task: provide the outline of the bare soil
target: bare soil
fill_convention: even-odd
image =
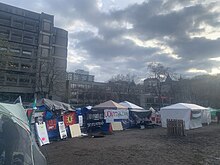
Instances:
[[[187,136],[183,137],[168,137],[167,134],[166,129],[160,127],[156,128],[151,128],[142,130],[138,129],[132,129],[114,133],[113,135],[107,135],[103,138],[94,138],[90,137],[74,138],[51,143],[51,144],[40,147],[46,157],[49,165],[85,165],[89,164],[94,165],[167,165],[220,165],[220,126],[215,123],[201,128],[187,131]]]

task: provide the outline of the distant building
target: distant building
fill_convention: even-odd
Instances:
[[[81,70],[79,69],[74,72],[68,72],[67,75],[67,79],[71,81],[75,81],[84,82],[84,81],[89,82],[94,82],[94,75],[89,75],[89,72],[87,71]]]
[[[164,81],[165,82],[160,82],[158,79],[154,78],[148,78],[144,80],[143,88],[142,92],[140,96],[140,105],[145,108],[148,109],[151,107],[153,107],[157,109],[161,108],[160,107],[169,105],[175,102],[175,95],[177,91],[177,81],[172,80],[172,79],[169,74]]]
[[[43,13],[41,14],[26,10],[0,3],[0,101],[13,101],[21,94],[23,101],[33,101],[34,96],[41,97],[47,97],[59,100],[63,99],[65,94],[67,57],[68,32],[62,29],[54,27],[54,16]]]

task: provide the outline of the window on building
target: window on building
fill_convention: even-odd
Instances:
[[[19,20],[13,20],[12,26],[13,26],[17,28],[23,28],[23,21]]]
[[[44,57],[48,57],[49,53],[49,49],[46,48],[42,48],[41,56]]]
[[[15,76],[8,76],[7,79],[8,82],[16,83],[17,81],[17,77]]]
[[[10,52],[15,53],[20,53],[20,49],[10,48]]]
[[[19,66],[19,64],[14,62],[8,62],[8,67],[12,69],[17,69]]]
[[[0,17],[0,24],[6,25],[10,25],[11,19],[12,18],[8,15],[2,14],[1,12]]]
[[[27,70],[31,69],[31,65],[27,64],[21,64],[21,69],[26,70]]]
[[[0,51],[7,51],[7,48],[5,47],[0,47]]]
[[[5,78],[4,75],[0,75],[0,82],[4,82]]]
[[[35,22],[27,20],[26,19],[24,26],[25,30],[34,30],[35,24]]]
[[[33,37],[24,37],[23,40],[24,43],[33,44]]]
[[[26,78],[21,78],[20,77],[19,82],[22,83],[28,84],[30,81],[30,79]]]
[[[32,55],[32,51],[24,50],[23,49],[22,54],[26,56],[31,56]]]
[[[36,83],[36,79],[32,78],[31,80],[31,84],[35,84]]]
[[[0,66],[1,68],[5,68],[6,64],[6,62],[4,61],[0,61]]]
[[[0,37],[6,39],[10,38],[9,37],[9,30],[5,29],[1,27],[0,30]]]
[[[12,41],[21,42],[22,38],[22,34],[20,33],[12,33],[11,38]]]
[[[51,24],[48,22],[44,22],[43,25],[43,30],[48,31],[52,30],[51,29]]]
[[[43,43],[45,44],[49,44],[50,42],[50,37],[47,35],[43,35]]]
[[[72,80],[72,74],[68,74],[68,80]]]

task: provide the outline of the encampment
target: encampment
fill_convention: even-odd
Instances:
[[[182,103],[179,103],[175,104],[161,108],[160,112],[161,116],[162,127],[167,127],[167,119],[176,119],[183,120],[185,123],[185,129],[192,129],[202,127],[202,123],[201,119],[202,115],[202,111],[207,109],[207,108],[194,104]]]
[[[10,104],[0,103],[0,158],[0,164],[21,164],[46,165],[46,160],[42,153],[40,151],[31,133],[29,123],[23,107],[20,103],[14,104]]]

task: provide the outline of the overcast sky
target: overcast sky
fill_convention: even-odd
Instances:
[[[68,61],[67,71],[73,71],[77,69],[84,69],[95,75],[95,81],[107,81],[113,76],[121,73],[126,74],[128,73],[137,75],[140,80],[147,76],[147,65],[151,62],[158,62],[171,69],[176,73],[186,76],[190,76],[200,74],[213,74],[220,73],[220,0],[146,0],[148,1],[140,0],[36,0],[32,1],[28,0],[2,0],[2,2],[15,6],[38,12],[44,12],[55,16],[55,26],[63,28],[69,32]]]

